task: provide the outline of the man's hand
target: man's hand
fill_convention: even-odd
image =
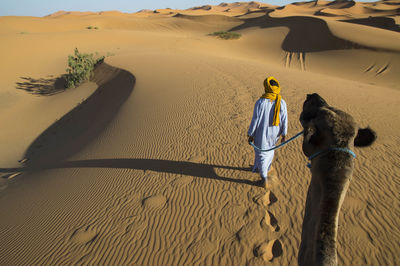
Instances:
[[[252,136],[248,136],[248,143],[251,144],[249,143],[254,142],[254,137]]]
[[[286,136],[282,136],[281,139],[281,143],[285,142],[286,140]]]

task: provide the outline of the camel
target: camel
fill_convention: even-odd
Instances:
[[[351,151],[354,146],[363,147],[371,145],[376,140],[376,133],[369,128],[360,129],[349,114],[328,105],[322,97],[315,93],[307,95],[300,118],[301,123],[304,129],[303,152],[311,161],[310,167],[312,176],[307,195],[298,260],[298,265],[337,265],[337,245],[336,241],[337,235],[339,213],[352,176],[355,154]]]

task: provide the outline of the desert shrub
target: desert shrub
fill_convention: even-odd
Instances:
[[[64,77],[66,81],[66,88],[73,88],[79,85],[83,81],[89,80],[93,73],[93,71],[96,65],[104,60],[104,56],[95,59],[92,54],[79,53],[78,49],[76,47],[73,55],[68,55],[68,68],[66,69],[67,73]]]
[[[214,32],[208,35],[215,36],[226,40],[231,39],[239,39],[241,36],[241,34],[234,32],[218,31],[219,32]]]
[[[85,28],[90,29],[96,29],[97,31],[98,27],[96,26],[88,26]]]

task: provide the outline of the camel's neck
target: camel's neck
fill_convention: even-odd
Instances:
[[[352,172],[350,167],[336,172],[332,171],[320,171],[321,167],[313,167],[312,174],[312,179],[309,188],[306,203],[305,213],[303,221],[303,226],[302,237],[299,255],[299,265],[337,265],[336,237],[337,237],[338,220],[341,206],[343,202],[349,183]]]
[[[320,207],[318,212],[315,216],[319,217],[319,221],[316,226],[315,231],[315,237],[316,241],[315,246],[315,259],[317,265],[337,265],[337,244],[336,246],[338,223],[339,215],[342,203],[347,190],[347,184],[346,187],[339,191],[334,195],[325,196],[321,198]]]

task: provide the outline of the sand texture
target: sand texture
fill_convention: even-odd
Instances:
[[[339,217],[338,242],[338,265],[400,265],[400,168],[400,37],[399,0],[368,3],[348,1],[324,1],[297,3],[282,7],[254,2],[202,6],[184,10],[158,9],[129,14],[116,11],[82,13],[63,11],[44,17],[0,17],[0,125],[0,265],[265,265],[296,265],[307,190],[311,176],[301,149],[302,137],[275,153],[274,168],[275,181],[267,190],[258,186],[259,175],[250,171],[254,156],[246,136],[255,101],[263,94],[262,81],[271,74],[281,83],[281,93],[288,106],[289,138],[301,130],[299,118],[307,93],[317,92],[331,105],[351,114],[361,127],[371,126],[379,136],[373,147],[354,149],[357,155],[353,177]],[[82,52],[95,53],[106,56],[105,62],[96,68],[93,78],[74,89],[64,89],[61,77],[67,66],[67,57],[76,47]],[[224,40],[207,34],[221,30],[241,33],[238,40]]]

